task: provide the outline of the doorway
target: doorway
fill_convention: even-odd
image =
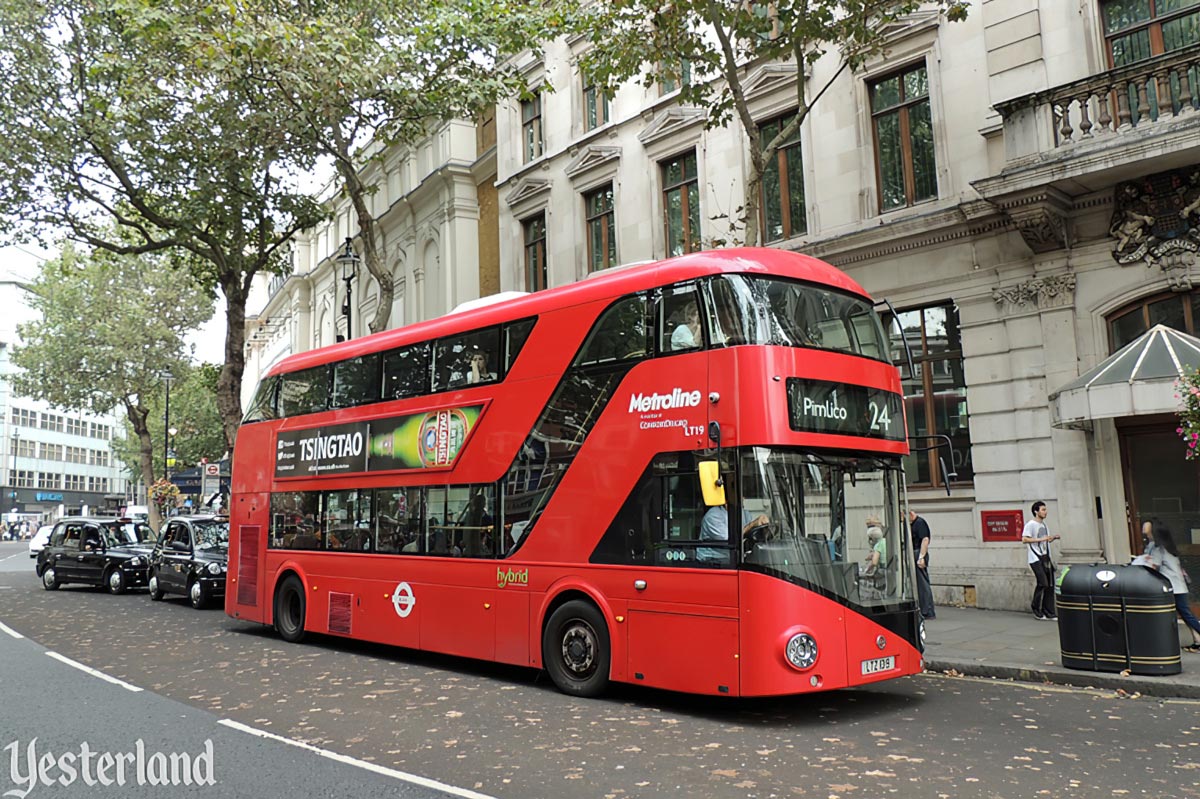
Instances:
[[[1129,507],[1129,530],[1131,553],[1142,553],[1141,527],[1143,522],[1150,521],[1156,526],[1162,525],[1169,529],[1179,549],[1182,566],[1193,576],[1189,600],[1193,606],[1200,601],[1200,537],[1200,461],[1188,461],[1185,456],[1186,447],[1176,432],[1177,420],[1168,417],[1160,421],[1145,420],[1129,424],[1118,423],[1123,472]]]

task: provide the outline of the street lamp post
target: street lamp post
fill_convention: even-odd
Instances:
[[[174,440],[178,431],[176,427],[169,427],[167,431],[169,439],[169,444],[167,454],[167,472],[166,476],[170,481],[170,469],[176,465],[176,454],[174,448]]]
[[[352,247],[352,238],[346,237],[344,247],[344,251],[336,257],[336,263],[340,265],[346,289],[346,296],[343,309],[346,319],[346,340],[352,339],[352,281],[355,276],[359,258],[355,253]]]
[[[11,508],[15,510],[18,484],[17,473],[17,460],[18,456],[17,452],[19,445],[20,437],[18,429],[13,429],[11,436],[12,454],[11,485],[10,498],[12,501]]]
[[[170,433],[169,429],[170,417],[169,413],[170,403],[170,389],[171,383],[174,378],[173,374],[168,370],[164,370],[160,372],[160,378],[164,381],[165,389],[164,428],[164,476],[166,476],[169,469],[169,445]]]

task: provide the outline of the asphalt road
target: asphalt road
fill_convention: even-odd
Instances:
[[[181,599],[152,604],[143,592],[117,597],[80,587],[45,593],[35,579],[28,557],[7,560],[0,544],[0,622],[75,660],[194,708],[371,763],[504,798],[623,799],[627,797],[967,797],[1200,797],[1200,704],[926,674],[872,688],[785,699],[745,700],[698,698],[618,685],[600,700],[566,698],[532,671],[321,637],[288,646],[267,629],[228,619],[220,610],[194,611]],[[28,738],[43,722],[34,717],[12,737]]]

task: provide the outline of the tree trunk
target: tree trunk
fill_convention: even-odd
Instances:
[[[245,324],[247,292],[240,271],[230,270],[219,275],[219,284],[226,301],[226,323],[225,360],[218,377],[216,402],[222,423],[227,452],[232,453],[242,415],[241,393],[245,364]],[[254,273],[250,270],[246,276],[246,284]]]
[[[377,246],[377,237],[375,220],[366,202],[368,187],[363,184],[348,151],[348,144],[338,135],[335,127],[335,146],[340,149],[335,158],[338,172],[343,181],[345,191],[354,209],[360,232],[360,244],[363,254],[363,260],[371,277],[377,282],[379,289],[378,305],[368,330],[373,333],[388,329],[394,293],[394,281]],[[365,297],[365,289],[359,292],[360,297]],[[347,336],[352,334],[348,329]]]
[[[147,423],[149,410],[125,397],[124,403],[128,419],[138,440],[138,456],[142,482],[147,486],[150,525],[156,532],[160,531],[162,519],[155,503],[149,499],[149,489],[155,483],[154,464],[154,444]]]

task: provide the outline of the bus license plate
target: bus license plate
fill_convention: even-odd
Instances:
[[[889,656],[880,658],[861,661],[862,675],[870,675],[891,670],[895,668],[895,656]]]

